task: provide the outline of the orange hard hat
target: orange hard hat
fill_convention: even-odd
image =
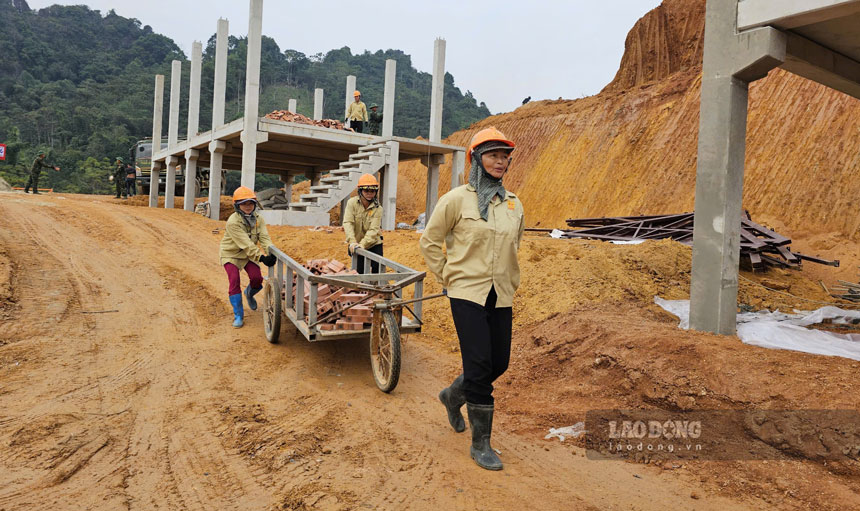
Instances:
[[[253,190],[249,188],[244,186],[240,186],[234,191],[233,198],[233,202],[235,203],[247,200],[257,200],[257,196]]]
[[[365,173],[360,178],[358,184],[358,188],[369,187],[378,187],[378,181],[373,175]]]
[[[514,142],[510,140],[500,131],[494,127],[490,127],[477,132],[471,139],[466,157],[467,163],[471,165],[471,156],[473,151],[482,144],[492,141],[500,142],[510,147],[511,151],[515,146]]]
[[[361,95],[360,91],[356,90],[355,92],[354,90],[353,96],[359,96]]]

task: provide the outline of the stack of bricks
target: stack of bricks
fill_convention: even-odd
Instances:
[[[365,300],[370,293],[326,284],[319,284],[317,296],[317,319],[327,315],[330,316],[325,321],[317,325],[320,330],[361,330],[369,327],[372,320],[372,305],[368,302],[345,309],[350,305]],[[314,274],[336,277],[338,275],[354,275],[359,273],[354,270],[346,271],[346,266],[337,260],[315,259],[307,262],[304,267]],[[304,302],[305,320],[308,321],[308,313],[310,306],[310,284],[306,281],[303,296]],[[294,274],[293,291],[293,303],[295,303],[296,285],[296,278]]]

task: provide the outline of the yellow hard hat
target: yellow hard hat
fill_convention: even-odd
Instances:
[[[359,96],[361,95],[360,91],[356,90],[356,92],[355,90],[353,94],[354,96],[355,97]]]

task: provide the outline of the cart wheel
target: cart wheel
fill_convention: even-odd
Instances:
[[[389,310],[382,310],[379,328],[372,331],[370,342],[370,355],[374,379],[380,390],[387,393],[392,391],[396,386],[399,380],[401,360],[400,331],[395,314]]]
[[[265,281],[263,293],[264,297],[263,312],[263,317],[265,333],[267,340],[273,344],[278,342],[281,323],[281,288],[280,281],[276,278],[270,278]]]

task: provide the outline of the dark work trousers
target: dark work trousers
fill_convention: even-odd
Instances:
[[[352,120],[350,122],[350,126],[354,131],[358,133],[363,133],[364,121]]]
[[[495,308],[497,298],[496,291],[492,287],[483,306],[467,300],[450,298],[452,315],[459,340],[463,367],[465,396],[468,403],[479,404],[493,404],[493,382],[507,370],[510,359],[512,328],[512,307]]]
[[[359,273],[364,273],[365,261],[366,258],[363,256],[357,256],[356,266],[355,270]],[[383,251],[383,244],[381,243],[366,250],[380,256],[384,256]],[[371,269],[371,273],[379,273],[379,263],[372,260],[370,262]]]
[[[136,195],[136,188],[135,179],[126,178],[125,184],[126,192],[126,196],[130,197]]]

